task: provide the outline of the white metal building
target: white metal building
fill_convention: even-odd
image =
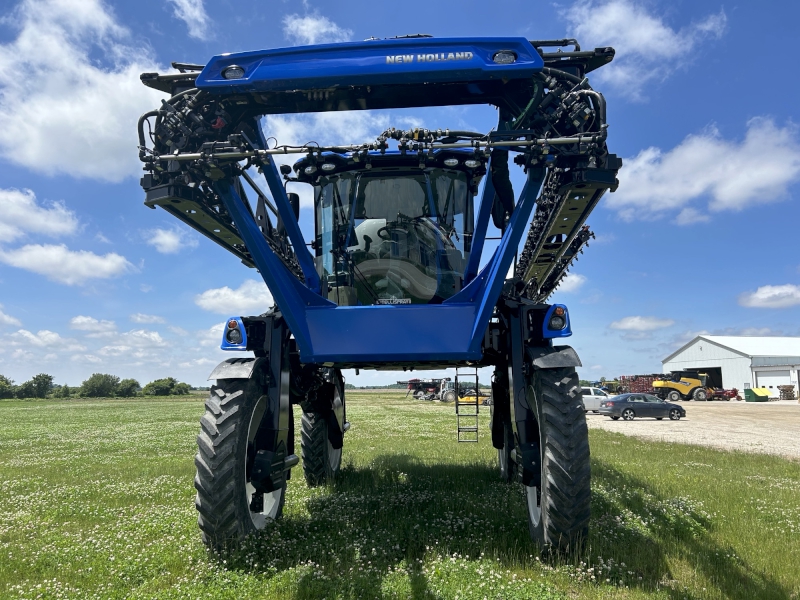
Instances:
[[[662,361],[664,373],[686,370],[709,374],[716,385],[729,389],[734,387],[740,390],[750,387],[768,387],[776,398],[779,394],[778,385],[794,385],[796,393],[798,389],[798,371],[800,367],[800,337],[756,337],[700,335]]]

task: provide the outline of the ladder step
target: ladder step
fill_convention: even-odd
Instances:
[[[461,432],[476,432],[478,431],[478,427],[476,426],[459,426],[458,431]]]

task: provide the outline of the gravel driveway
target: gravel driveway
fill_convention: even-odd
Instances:
[[[598,428],[652,440],[705,445],[722,449],[772,454],[800,460],[800,405],[795,401],[779,401],[764,403],[749,403],[741,401],[719,402],[691,402],[680,403],[686,409],[687,417],[679,421],[664,420],[660,421],[650,418],[628,421],[616,420],[589,412],[586,416],[589,429]]]

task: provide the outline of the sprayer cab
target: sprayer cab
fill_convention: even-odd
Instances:
[[[437,304],[453,296],[464,287],[464,271],[469,257],[474,227],[474,198],[486,169],[486,157],[468,150],[437,151],[430,156],[417,152],[370,152],[366,156],[323,154],[315,161],[306,157],[295,164],[296,181],[313,185],[315,220],[315,237],[312,243],[317,271],[323,284],[323,295],[339,306]]]

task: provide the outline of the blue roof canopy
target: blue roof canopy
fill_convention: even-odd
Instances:
[[[432,83],[528,78],[543,68],[543,59],[526,38],[504,38],[430,38],[396,39],[285,48],[219,55],[212,58],[197,79],[197,87],[211,91],[222,87],[225,91],[298,91],[357,85]],[[513,52],[517,58],[512,64],[497,64],[492,57],[501,50]],[[245,69],[244,77],[234,80],[224,79],[223,71],[234,64]]]
[[[262,96],[264,113],[373,109],[439,105],[480,104],[498,104],[503,98],[529,86],[532,76],[544,68],[543,58],[526,38],[497,37],[493,38],[427,38],[395,39],[284,48],[220,55],[213,57],[196,79],[196,87],[214,94],[256,93]],[[494,57],[501,50],[514,55],[513,62],[506,64],[495,62]],[[225,70],[235,66],[244,70],[241,77],[225,79]]]

